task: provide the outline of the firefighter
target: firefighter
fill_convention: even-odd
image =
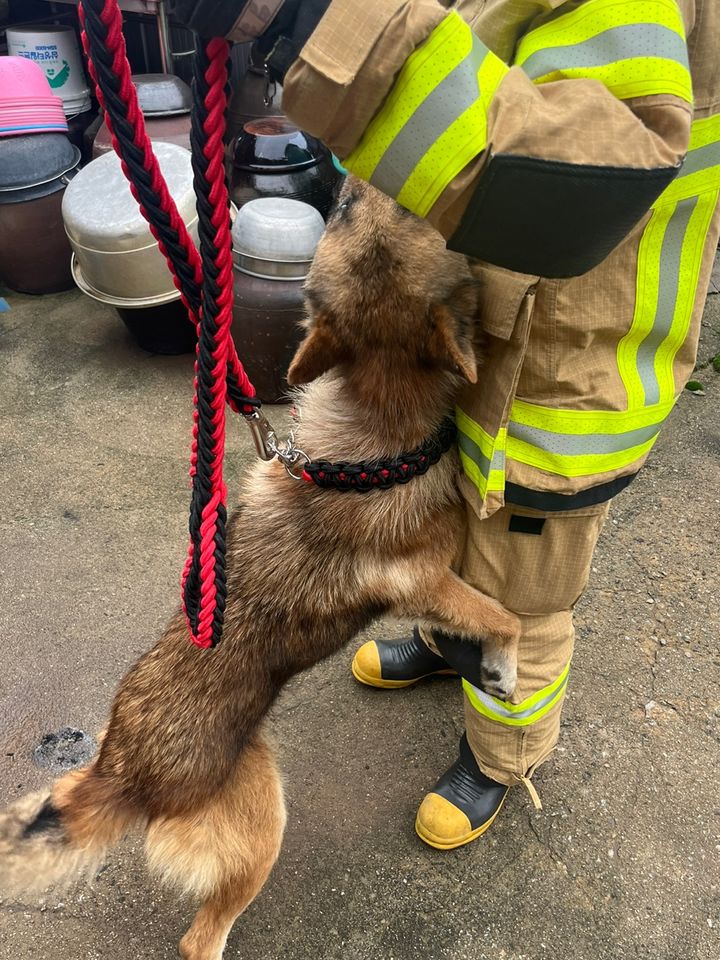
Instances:
[[[523,623],[516,682],[498,696],[498,672],[466,641],[417,628],[406,643],[367,642],[355,655],[352,672],[363,684],[390,689],[410,685],[429,675],[457,671],[464,689],[466,728],[456,761],[422,802],[415,822],[419,837],[436,848],[451,849],[479,837],[493,822],[511,785],[523,783],[540,805],[530,777],[555,747],[574,648],[573,609],[586,586],[594,549],[611,500],[637,476],[694,365],[704,299],[720,228],[720,4],[709,0],[462,0],[450,8],[434,0],[176,0],[177,15],[204,35],[258,42],[271,77],[284,82],[283,106],[297,125],[322,139],[349,169],[437,227],[451,248],[473,258],[481,286],[481,321],[488,345],[481,383],[464,391],[456,412],[468,527],[461,576],[517,613]]]

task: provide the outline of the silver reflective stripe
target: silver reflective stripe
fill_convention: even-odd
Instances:
[[[558,69],[587,68],[607,66],[618,61],[642,57],[649,57],[673,60],[689,69],[686,42],[680,35],[661,24],[644,23],[614,27],[578,44],[545,48],[532,54],[522,63],[518,64],[529,77],[533,79],[544,76]]]
[[[468,683],[474,694],[484,705],[490,711],[499,717],[516,720],[526,719],[538,713],[552,701],[560,695],[567,685],[569,672],[564,678],[561,684],[550,692],[543,698],[524,710],[514,711],[509,710],[500,702],[473,685]]]
[[[478,71],[489,51],[475,36],[471,51],[426,98],[415,111],[396,136],[383,155],[372,175],[369,183],[391,196],[398,196],[406,182],[421,159],[446,130],[468,109],[476,102],[479,96]]]
[[[495,451],[491,462],[476,443],[468,436],[461,431],[458,431],[458,445],[461,451],[467,455],[479,468],[484,478],[488,480],[491,470],[503,470],[505,463],[505,453],[501,450]]]
[[[682,250],[688,224],[697,203],[697,196],[679,201],[667,225],[661,249],[657,304],[652,328],[638,348],[637,359],[637,370],[644,390],[646,406],[658,403],[660,399],[660,388],[655,369],[655,360],[658,349],[669,334],[672,326],[678,295]]]
[[[681,177],[707,169],[720,164],[720,141],[717,141],[691,151],[686,157],[680,172],[678,176]]]
[[[626,450],[650,440],[658,434],[662,424],[658,423],[646,427],[617,434],[597,433],[578,435],[558,433],[510,421],[508,429],[509,436],[528,443],[551,454],[577,456],[599,454],[607,454]]]

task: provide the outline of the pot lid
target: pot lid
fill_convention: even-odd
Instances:
[[[233,164],[237,169],[259,173],[284,173],[301,170],[314,166],[325,156],[326,150],[319,140],[301,131],[284,116],[269,116],[246,122],[236,140],[233,152]]]
[[[14,136],[3,140],[0,152],[0,191],[15,190],[47,182],[56,178],[76,166],[80,159],[80,152],[63,133],[37,133],[29,135]]]
[[[239,211],[232,228],[233,250],[238,255],[255,259],[281,263],[296,262],[306,263],[312,260],[318,243],[325,229],[324,221],[318,210],[306,203],[286,198],[259,198],[246,203]]]
[[[119,158],[113,151],[90,162],[70,183],[63,198],[62,210],[65,227],[70,239],[87,248],[112,251],[131,250],[154,243],[147,221],[143,217],[122,171]],[[170,193],[177,205],[180,216],[187,225],[196,217],[190,151],[178,145],[154,141],[153,148]]]
[[[141,109],[146,116],[159,116],[189,113],[192,105],[192,96],[190,87],[180,77],[169,74],[135,74],[132,78],[137,90],[139,104]]]

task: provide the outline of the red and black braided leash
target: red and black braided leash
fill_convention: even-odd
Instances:
[[[260,404],[236,352],[230,332],[232,316],[232,258],[228,192],[223,160],[223,140],[228,92],[229,45],[224,39],[198,40],[194,71],[191,143],[201,251],[196,248],[168,190],[146,131],[126,55],[118,0],[82,0],[79,7],[84,51],[115,149],[139,207],[163,253],[198,336],[195,370],[194,420],[191,459],[192,496],[189,525],[190,543],[182,580],[183,602],[192,641],[201,648],[213,647],[221,640],[227,591],[225,569],[227,493],[223,477],[226,403],[245,416],[252,429],[259,453],[269,459],[276,455],[287,464],[289,448],[278,448],[271,427],[258,412]],[[451,447],[457,433],[453,421],[447,420],[436,435],[410,454],[387,460],[359,463],[306,462],[301,478],[325,488],[363,492],[386,488],[426,472]]]
[[[198,335],[195,375],[194,421],[191,460],[192,496],[189,525],[190,543],[182,580],[183,602],[193,642],[204,648],[214,646],[221,639],[226,595],[225,565],[226,489],[223,478],[223,465],[226,401],[246,416],[252,416],[258,404],[254,390],[238,358],[229,332],[232,316],[232,263],[228,195],[223,164],[222,142],[228,89],[229,44],[221,38],[198,42],[194,80],[194,103],[191,138],[195,188],[198,199],[200,252],[196,249],[169,193],[145,130],[125,50],[121,14],[116,0],[83,0],[80,9],[84,47],[99,100],[130,187],[166,259]]]

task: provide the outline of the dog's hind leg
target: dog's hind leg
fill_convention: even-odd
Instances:
[[[285,814],[281,783],[270,747],[259,733],[248,744],[226,784],[203,806],[181,815],[151,821],[147,837],[148,862],[153,871],[188,893],[201,897],[203,902],[190,928],[180,943],[180,954],[183,960],[220,960],[228,934],[234,922],[261,890],[279,854],[285,822]]]

